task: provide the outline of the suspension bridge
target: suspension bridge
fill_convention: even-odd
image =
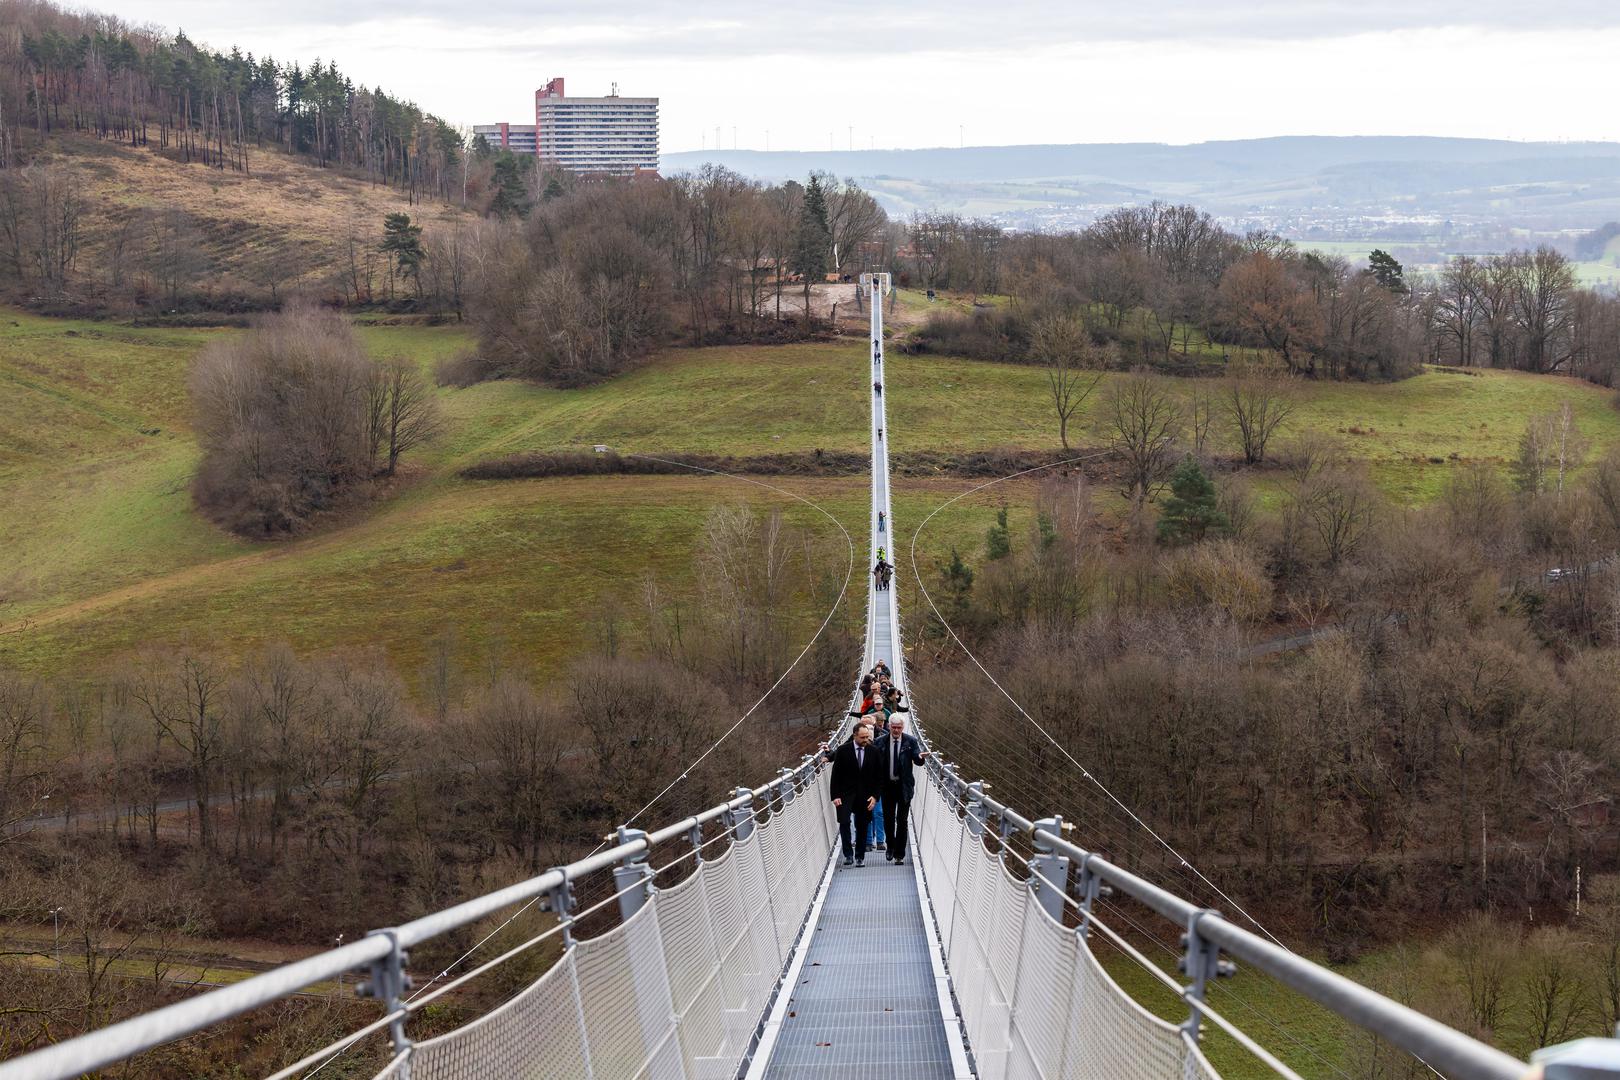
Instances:
[[[1204,1051],[1206,1033],[1217,1027],[1265,1070],[1286,1078],[1301,1075],[1211,1000],[1210,987],[1240,963],[1277,981],[1371,1037],[1408,1052],[1434,1074],[1466,1080],[1577,1080],[1620,1076],[1620,1040],[1587,1039],[1522,1062],[1295,954],[1267,936],[1069,841],[1065,822],[1001,801],[939,756],[913,698],[912,727],[928,754],[911,811],[913,856],[902,864],[842,867],[825,763],[819,752],[702,812],[651,831],[623,826],[593,854],[530,879],[239,982],[0,1064],[0,1080],[64,1080],[102,1069],[351,972],[363,972],[362,992],[381,1004],[377,1019],[272,1074],[272,1080],[315,1075],[365,1040],[387,1040],[388,1060],[375,1077],[420,1080],[518,1077],[539,1080],[807,1080],[874,1076],[908,1080],[1089,1080],[1218,1078]],[[418,990],[407,975],[409,949],[468,927],[536,907],[555,916],[546,929],[454,975],[448,967]],[[548,942],[561,956],[546,972],[495,1009],[445,1034],[413,1040],[413,1020],[431,1003]],[[889,277],[875,274],[861,279],[871,303],[870,390],[871,498],[866,550],[870,567],[893,538],[884,396],[883,307]],[[883,660],[902,691],[907,679],[897,594],[871,581],[861,672]],[[1093,947],[1103,940],[1137,962],[1184,1008],[1179,1023],[1163,1019],[1127,994],[1099,961]],[[1179,979],[1143,955],[1118,911],[1124,903],[1180,932]]]

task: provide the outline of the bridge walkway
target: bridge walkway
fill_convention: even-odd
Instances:
[[[863,868],[839,867],[833,874],[784,1018],[765,1077],[769,1080],[809,1080],[813,1078],[877,1076],[899,1080],[951,1080],[956,1077],[928,945],[932,926],[925,922],[914,867],[876,859]]]
[[[844,867],[838,859],[821,900],[820,914],[801,947],[803,954],[775,1031],[775,1042],[763,1073],[766,1080],[801,1080],[877,1076],[899,1080],[947,1080],[970,1076],[931,917],[912,849],[902,866],[869,851],[865,867]],[[884,398],[874,387],[871,393],[870,442],[873,456],[869,570],[880,548],[893,563]],[[906,685],[895,592],[876,588],[869,574],[865,668],[883,659],[902,690]],[[871,382],[883,380],[881,286],[872,290]]]

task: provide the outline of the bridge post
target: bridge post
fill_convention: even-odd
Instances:
[[[788,768],[784,767],[779,770],[780,775],[778,781],[783,809],[794,800],[794,784],[793,773]]]
[[[409,957],[401,947],[396,929],[389,928],[373,931],[367,936],[383,936],[390,942],[390,952],[372,963],[369,979],[356,986],[357,996],[375,998],[383,1004],[384,1014],[389,1015],[401,1009],[404,995],[412,988],[412,982],[405,970]],[[405,1031],[405,1015],[400,1015],[390,1023],[389,1030],[395,1058],[410,1051],[412,1043]],[[398,1076],[408,1080],[410,1073],[410,1061],[407,1057]]]
[[[651,896],[653,872],[647,860],[647,850],[628,856],[613,871],[615,890],[618,894],[618,903],[622,921],[626,922],[641,909]],[[648,835],[645,831],[620,826],[617,833],[618,844],[624,844],[646,839]]]
[[[701,824],[695,824],[688,830],[688,839],[693,849],[694,866],[701,864],[703,860],[703,828]]]
[[[1204,938],[1198,931],[1199,924],[1203,918],[1220,918],[1219,913],[1212,909],[1197,909],[1188,917],[1187,930],[1181,937],[1185,953],[1178,963],[1178,970],[1193,980],[1186,988],[1190,1008],[1188,1017],[1180,1026],[1183,1036],[1195,1044],[1199,1039],[1202,1020],[1202,1005],[1209,979],[1234,975],[1237,967],[1232,962],[1221,959],[1219,947]]]
[[[749,800],[747,804],[739,808],[727,812],[727,825],[732,831],[735,842],[743,842],[752,832],[755,825],[751,789],[739,787],[733,793],[734,797],[745,798]]]
[[[1032,840],[1035,852],[1031,859],[1029,884],[1038,903],[1056,923],[1062,926],[1070,860],[1053,849],[1049,840],[1043,838],[1043,832],[1060,835],[1066,826],[1060,815],[1056,815],[1035,822]]]
[[[982,836],[986,826],[988,811],[984,801],[984,781],[975,781],[967,784],[966,819],[967,830],[975,836]]]
[[[1101,897],[1110,897],[1113,893],[1112,887],[1103,882],[1097,874],[1090,869],[1090,861],[1095,855],[1087,854],[1080,861],[1077,871],[1077,890],[1080,896],[1081,917],[1078,932],[1083,939],[1089,938],[1090,925],[1096,900]]]

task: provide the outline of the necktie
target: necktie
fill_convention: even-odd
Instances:
[[[864,768],[864,755],[863,750],[858,746],[856,750],[858,768]]]
[[[891,738],[890,771],[890,777],[891,781],[898,781],[897,768],[897,753],[899,741]]]

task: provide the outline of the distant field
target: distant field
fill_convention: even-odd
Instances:
[[[1299,249],[1342,257],[1355,266],[1365,266],[1372,249],[1383,249],[1403,262],[1408,273],[1418,271],[1433,273],[1441,268],[1444,258],[1434,262],[1434,254],[1441,241],[1384,241],[1350,240],[1340,241],[1296,240]],[[1589,287],[1620,288],[1620,254],[1612,248],[1604,259],[1592,261],[1572,261],[1571,266],[1580,284]]]
[[[738,482],[692,477],[628,477],[471,483],[455,476],[461,466],[490,456],[525,450],[584,449],[601,442],[622,451],[751,454],[865,449],[864,354],[859,341],[794,346],[678,350],[608,384],[568,392],[503,381],[439,394],[452,426],[442,441],[415,457],[397,492],[368,512],[308,538],[261,545],[223,534],[192,512],[187,484],[197,457],[186,416],[185,375],[195,351],[222,331],[137,329],[0,313],[0,482],[7,494],[0,539],[9,556],[0,572],[0,663],[51,672],[81,671],[142,643],[192,638],[234,653],[274,639],[310,648],[363,644],[383,648],[409,673],[448,621],[466,642],[509,641],[547,669],[563,662],[582,625],[608,601],[632,596],[649,570],[675,589],[690,585],[690,555],[707,511],[719,502],[744,498],[762,507],[780,504],[842,566],[843,537],[804,506]],[[1339,433],[1393,497],[1409,503],[1431,498],[1458,460],[1506,461],[1514,451],[1525,417],[1571,400],[1585,435],[1600,446],[1620,438],[1620,419],[1606,391],[1569,380],[1499,372],[1470,376],[1434,371],[1394,385],[1304,384],[1305,401],[1285,431],[1316,427]],[[895,450],[1049,449],[1058,445],[1042,369],[891,353],[885,377]],[[975,558],[993,506],[1008,494],[996,487],[941,514],[924,538],[925,563],[958,546]],[[469,344],[457,327],[364,327],[359,333],[374,353],[410,356],[423,365]],[[864,522],[864,484],[855,480],[783,480],[782,485],[824,501],[853,531]],[[963,480],[896,482],[899,539],[926,512],[969,485]],[[1077,447],[1103,443],[1100,391],[1070,430]]]
[[[1620,288],[1620,264],[1613,259],[1605,261],[1581,261],[1572,264],[1581,284],[1591,287],[1602,287],[1611,289]]]

